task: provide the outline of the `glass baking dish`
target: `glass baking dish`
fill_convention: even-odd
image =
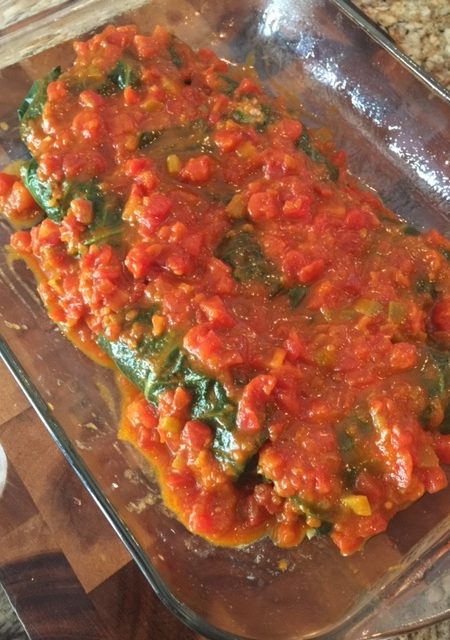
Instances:
[[[76,350],[49,322],[37,296],[32,275],[21,262],[11,263],[4,248],[0,253],[0,353],[54,439],[124,543],[159,597],[180,619],[206,637],[218,640],[273,640],[382,638],[450,616],[450,488],[425,498],[394,518],[387,532],[369,540],[363,551],[344,559],[326,539],[316,538],[290,550],[275,548],[266,540],[238,549],[216,548],[187,532],[162,505],[150,470],[136,452],[116,438],[120,400],[110,371],[98,367]],[[32,80],[72,56],[68,40],[112,20],[119,23],[135,22],[146,32],[159,22],[194,47],[209,46],[231,61],[242,61],[252,53],[258,71],[268,89],[301,103],[309,125],[318,122],[334,131],[338,145],[347,151],[352,172],[379,192],[387,205],[411,223],[450,232],[450,166],[449,162],[450,94],[414,65],[348,3],[341,0],[254,0],[250,2],[197,0],[111,3],[107,0],[70,0],[36,13],[17,13],[19,22],[4,24],[0,34],[0,59],[5,66],[0,72],[0,164],[21,158],[25,154],[19,140],[15,110]],[[9,228],[0,222],[1,246],[8,244]]]

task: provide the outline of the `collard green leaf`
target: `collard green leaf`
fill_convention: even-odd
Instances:
[[[129,342],[122,338],[111,342],[103,336],[97,337],[97,343],[110,357],[125,376],[142,391],[149,402],[156,406],[161,392],[181,386],[188,390],[191,396],[191,418],[206,422],[214,431],[214,443],[212,449],[217,458],[222,464],[236,473],[240,471],[235,465],[232,455],[237,446],[234,434],[236,415],[236,405],[228,396],[222,383],[194,369],[190,364],[186,355],[179,346],[177,337],[168,332],[158,339],[147,335],[135,346],[130,346]]]
[[[159,139],[163,132],[162,130],[151,130],[149,131],[145,131],[140,133],[138,139],[138,148],[141,149],[147,148],[149,146]]]
[[[138,71],[131,64],[124,60],[119,60],[113,70],[108,75],[108,79],[118,88],[122,90],[129,86],[136,88],[140,83],[140,77]]]
[[[97,232],[101,229],[105,233],[115,227],[114,236],[118,232],[117,228],[121,221],[121,209],[118,203],[112,198],[107,200],[95,180],[79,183],[64,181],[62,185],[62,194],[59,199],[55,200],[50,183],[38,177],[38,165],[35,158],[23,165],[21,169],[21,177],[28,190],[36,202],[44,211],[51,220],[58,223],[64,218],[71,201],[75,198],[85,198],[93,204],[93,221],[90,226],[90,230]]]
[[[261,281],[269,287],[271,295],[274,295],[280,291],[282,287],[281,281],[275,267],[264,255],[253,233],[246,231],[237,231],[235,234],[228,237],[218,247],[216,254],[219,258],[229,265],[232,269],[233,276],[238,282],[245,283],[253,281]]]
[[[57,79],[61,73],[61,68],[58,66],[53,69],[41,79],[34,81],[28,93],[17,110],[19,120],[22,124],[26,124],[30,120],[38,117],[42,114],[43,108],[47,100],[47,87],[49,83]]]
[[[287,293],[290,308],[293,309],[297,308],[304,298],[308,292],[308,286],[299,284],[289,289]]]
[[[183,66],[183,62],[177,50],[176,42],[175,38],[173,38],[170,43],[168,47],[169,54],[172,62],[174,66],[178,69],[179,69]]]
[[[222,74],[219,76],[222,81],[223,85],[222,91],[227,95],[231,95],[234,91],[239,85],[239,83],[235,80],[229,76],[224,74]]]
[[[303,127],[302,132],[297,141],[297,147],[303,151],[313,162],[324,165],[326,167],[330,180],[337,181],[339,174],[338,170],[323,154],[312,145],[311,139],[305,127]]]
[[[50,185],[38,177],[37,172],[38,166],[36,160],[32,160],[24,164],[21,168],[20,172],[22,180],[24,184],[36,202],[44,211],[50,219],[56,222],[60,222],[65,215],[60,205],[55,203]]]

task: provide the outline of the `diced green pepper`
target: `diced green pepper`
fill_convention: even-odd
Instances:
[[[374,317],[379,314],[382,310],[382,305],[378,301],[371,299],[363,298],[359,298],[354,305],[354,309],[359,313],[366,316],[370,317]]]
[[[397,301],[390,301],[388,307],[388,320],[393,323],[398,324],[403,323],[406,319],[408,315],[407,307],[404,303]]]

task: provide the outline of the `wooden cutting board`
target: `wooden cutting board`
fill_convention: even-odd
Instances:
[[[66,461],[5,368],[0,361],[0,442],[6,453],[8,463],[6,487],[0,501],[0,580],[32,640],[154,640],[200,640],[198,636],[183,625],[161,604],[119,540]]]

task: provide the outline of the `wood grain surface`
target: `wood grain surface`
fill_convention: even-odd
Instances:
[[[198,636],[184,626],[162,605],[99,510],[73,472],[3,365],[0,362],[0,440],[8,459],[7,485],[0,501],[0,580],[32,640],[145,640],[200,640]]]

